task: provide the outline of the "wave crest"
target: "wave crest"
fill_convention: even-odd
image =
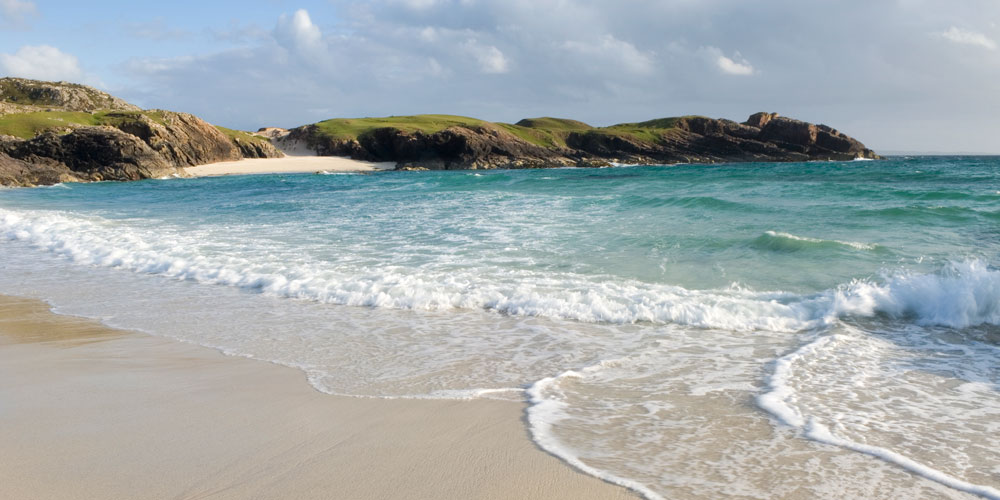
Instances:
[[[876,244],[847,241],[830,240],[794,235],[789,233],[773,231],[767,231],[752,241],[750,246],[760,249],[783,252],[794,252],[815,249],[850,249],[868,251],[884,248]]]
[[[395,266],[348,268],[326,263],[288,263],[268,254],[206,256],[198,253],[196,237],[132,228],[106,221],[70,217],[57,213],[22,213],[0,210],[0,235],[10,240],[19,240],[84,265],[118,268],[209,284],[232,286],[277,296],[344,305],[434,310],[454,308],[492,310],[503,314],[550,317],[590,322],[675,324],[740,331],[799,331],[826,325],[843,317],[884,315],[897,319],[959,328],[984,324],[1000,325],[1000,272],[979,261],[958,262],[936,273],[920,274],[900,272],[877,281],[861,280],[812,295],[732,289],[716,290],[689,290],[682,287],[625,280],[607,281],[576,274],[543,274],[529,270],[488,274],[473,268],[448,273]],[[819,242],[776,232],[772,239],[809,245],[852,245],[842,242]]]

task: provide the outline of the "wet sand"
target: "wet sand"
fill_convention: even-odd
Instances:
[[[226,356],[210,349],[143,334],[110,329],[94,321],[52,314],[43,302],[0,295],[0,498],[63,499],[199,498],[392,499],[612,499],[638,498],[629,492],[578,472],[533,445],[522,422],[524,404],[500,401],[450,401],[388,400],[329,396],[313,390],[300,371],[260,361]]]

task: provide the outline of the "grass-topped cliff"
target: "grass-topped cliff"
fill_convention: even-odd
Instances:
[[[542,167],[569,165],[593,165],[611,162],[634,163],[655,163],[745,161],[800,161],[822,159],[837,160],[878,157],[861,143],[827,126],[810,124],[768,113],[757,113],[742,123],[699,116],[684,116],[597,127],[575,120],[547,117],[524,119],[514,124],[490,122],[473,118],[449,115],[423,115],[376,118],[332,119],[293,129],[285,140],[298,141],[321,154],[346,156],[373,161],[395,161],[402,167],[447,168]]]
[[[93,111],[98,110],[139,111],[140,108],[112,95],[84,85],[66,82],[50,82],[9,77],[0,79],[0,101],[9,111],[20,108],[20,112],[54,108],[71,111]]]
[[[214,126],[190,114],[163,110],[145,110],[96,89],[72,83],[0,78],[0,184],[27,185],[65,181],[130,180],[180,173],[182,167],[227,160],[281,156],[269,137],[286,147],[311,150],[320,155],[345,156],[360,160],[396,163],[400,169],[531,168],[570,166],[600,166],[615,163],[645,164],[831,160],[878,157],[861,143],[825,125],[815,125],[769,113],[756,113],[743,123],[699,116],[684,116],[597,127],[575,120],[547,117],[525,119],[514,123],[498,123],[453,115],[425,115],[327,120],[286,131],[271,128],[255,134]]]
[[[162,110],[143,110],[116,97],[86,86],[63,82],[47,82],[14,78],[0,78],[0,184],[29,185],[66,181],[105,180],[128,180],[182,173],[182,167],[235,159],[280,156],[280,152],[265,139],[247,133],[214,126],[191,114]]]
[[[597,128],[576,120],[547,117],[523,119],[515,124],[490,122],[474,118],[451,115],[414,115],[377,118],[357,118],[353,119],[341,118],[326,120],[315,124],[317,136],[335,140],[356,139],[380,128],[391,128],[410,133],[434,134],[453,127],[460,127],[469,129],[492,128],[504,130],[527,142],[541,147],[554,148],[566,148],[566,138],[572,133],[581,133],[623,137],[635,140],[657,142],[660,136],[676,128],[677,122],[682,118],[667,118],[638,123],[629,123]]]

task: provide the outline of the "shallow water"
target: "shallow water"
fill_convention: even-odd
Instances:
[[[998,356],[1000,320],[1000,158],[937,157],[868,162],[660,166],[516,171],[386,172],[369,175],[276,175],[89,184],[0,191],[0,292],[44,298],[61,311],[304,369],[315,388],[328,393],[383,397],[498,398],[530,400],[527,422],[538,444],[583,470],[630,487],[650,498],[1000,497]]]

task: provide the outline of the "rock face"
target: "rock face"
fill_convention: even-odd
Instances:
[[[84,127],[74,128],[68,133],[47,132],[32,139],[23,140],[8,136],[0,137],[0,153],[20,162],[4,168],[8,175],[0,175],[0,185],[35,185],[74,180],[79,181],[94,181],[107,180],[126,181],[185,174],[182,167],[247,158],[267,158],[280,157],[281,153],[268,142],[228,137],[217,128],[192,115],[165,111],[156,111],[157,121],[146,115],[129,112],[111,113],[107,115],[115,126]],[[26,173],[23,163],[39,168],[38,175]],[[14,176],[13,172],[21,172],[20,176]]]
[[[0,186],[30,187],[40,185],[49,185],[61,182],[75,182],[84,180],[74,174],[64,165],[49,162],[31,163],[11,157],[0,152]]]
[[[0,79],[0,101],[21,105],[57,108],[70,111],[93,111],[102,109],[128,111],[139,111],[139,108],[121,99],[87,86],[65,82],[50,82],[8,77]]]
[[[324,137],[315,124],[291,130],[286,138],[306,144],[320,155],[346,156],[365,161],[396,162],[399,169],[533,168],[567,166],[600,166],[612,163],[638,164],[773,161],[850,160],[857,158],[880,158],[858,141],[824,125],[815,125],[769,113],[755,113],[745,123],[701,117],[688,117],[661,120],[668,125],[635,124],[642,134],[629,132],[621,126],[598,129],[583,124],[566,130],[562,137],[565,145],[542,146],[528,141],[501,127],[490,124],[479,126],[454,126],[431,134],[391,127],[377,128],[353,138],[343,139]],[[530,130],[535,120],[523,120],[516,125]]]
[[[572,165],[573,161],[563,157],[560,152],[529,143],[504,130],[490,127],[453,127],[431,134],[404,131],[396,128],[378,128],[356,140],[336,140],[312,144],[320,156],[347,156],[361,160],[378,162],[393,161],[400,167],[419,167],[430,169],[508,168],[528,168]],[[305,137],[312,131],[296,129],[287,138],[309,143]]]
[[[0,143],[0,154],[32,166],[39,165],[49,172],[58,173],[59,182],[69,180],[94,181],[109,180],[137,180],[147,178],[156,178],[179,173],[178,169],[138,137],[110,127],[89,127],[75,130],[67,134],[46,133],[28,141],[13,141]],[[44,179],[51,180],[51,174],[46,173]]]
[[[0,185],[28,186],[70,181],[135,180],[184,174],[183,167],[244,158],[275,158],[283,155],[266,140],[241,132],[218,128],[193,115],[160,110],[141,111],[136,107],[110,95],[82,85],[5,78],[0,81],[0,114],[8,113],[7,120],[42,115],[46,110],[89,112],[91,117],[99,117],[100,126],[67,123],[65,127],[45,131],[30,140],[0,135]]]
[[[154,115],[158,121],[146,115],[122,114],[123,120],[114,126],[118,129],[141,139],[170,164],[176,166],[191,166],[221,161],[237,160],[243,157],[240,147],[214,126],[191,114],[157,110]],[[109,117],[116,116],[110,113]]]

